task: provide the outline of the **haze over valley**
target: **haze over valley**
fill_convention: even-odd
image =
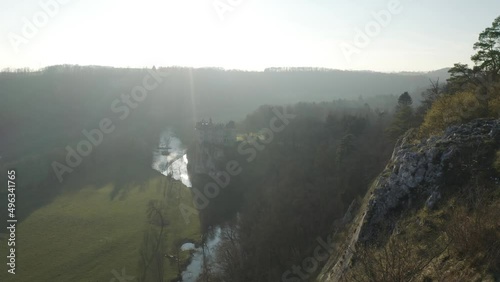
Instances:
[[[500,4],[496,1],[415,1],[403,0],[319,1],[195,0],[96,1],[28,0],[0,4],[0,195],[0,281],[221,282],[393,282],[500,281]]]

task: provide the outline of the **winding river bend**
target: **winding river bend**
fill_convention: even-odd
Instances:
[[[170,174],[173,178],[180,181],[187,187],[192,187],[192,186],[187,169],[188,160],[186,150],[181,141],[169,128],[161,134],[158,149],[154,150],[153,153],[152,168],[160,172],[166,176]],[[203,268],[203,249],[191,243],[186,243],[181,248],[182,251],[194,250],[191,260],[185,271],[182,272],[182,281],[187,282],[195,282],[201,273]],[[220,239],[221,229],[217,227],[208,241],[207,239],[205,250],[205,254],[208,258],[210,260]]]
[[[186,246],[186,243],[183,247],[190,247],[190,250],[195,250],[194,254],[190,263],[186,269],[182,274],[182,281],[187,282],[196,282],[196,280],[202,272],[204,260],[203,257],[203,249],[200,247],[196,248],[193,244]],[[217,246],[220,241],[221,228],[217,227],[214,232],[210,239],[208,239],[205,248],[205,255],[208,260],[211,261],[215,252]]]
[[[152,168],[160,172],[166,176],[170,173],[174,179],[179,180],[188,187],[192,187],[191,181],[190,181],[187,169],[188,160],[186,150],[183,146],[179,138],[176,137],[172,130],[168,129],[161,134],[158,149],[153,151],[153,155]]]

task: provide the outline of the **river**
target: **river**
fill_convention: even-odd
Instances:
[[[187,169],[188,160],[186,151],[180,139],[176,137],[172,130],[168,129],[161,134],[158,148],[153,151],[153,155],[152,168],[160,172],[164,175],[172,174],[173,178],[182,182],[186,187],[192,187],[191,181],[190,181]]]
[[[195,250],[190,263],[186,269],[182,274],[182,282],[196,282],[196,280],[202,271],[203,265],[203,250],[201,247],[195,248],[193,244],[188,245],[186,244],[182,246],[191,250]],[[215,252],[217,246],[220,241],[221,229],[220,227],[217,227],[214,232],[214,233],[207,241],[205,249],[205,254],[207,258],[211,261]]]
[[[167,129],[160,135],[159,146],[153,153],[152,168],[160,172],[166,176],[171,174],[173,178],[180,181],[187,187],[192,187],[187,168],[188,160],[186,150],[181,141],[174,133],[171,129]],[[203,249],[191,243],[187,243],[181,246],[181,251],[187,251],[194,250],[191,260],[185,271],[182,272],[182,282],[195,282],[202,271],[203,265]],[[210,260],[213,255],[216,247],[220,240],[221,228],[216,228],[212,236],[208,239],[206,244],[205,253]]]

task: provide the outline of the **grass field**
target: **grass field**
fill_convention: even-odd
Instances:
[[[179,201],[191,206],[191,194],[188,188],[176,181],[170,181],[161,176],[155,176],[141,186],[130,187],[125,194],[112,198],[113,184],[109,184],[102,187],[86,187],[77,191],[62,193],[49,204],[35,211],[17,226],[16,235],[16,275],[7,274],[6,263],[1,264],[0,281],[45,282],[88,281],[111,281],[114,277],[112,271],[116,270],[118,274],[125,268],[127,275],[138,277],[138,268],[139,252],[143,239],[143,235],[148,225],[146,214],[147,206],[150,200],[165,199],[165,187],[168,182],[175,197],[167,198],[167,215],[169,224],[166,228],[167,246],[169,253],[174,253],[173,244],[179,240],[200,241],[200,223],[192,216],[189,225],[183,220],[178,207]],[[165,282],[177,277],[177,267],[165,259]],[[4,237],[0,242],[0,253],[3,258],[1,262],[6,262],[7,244]],[[184,253],[181,257],[185,260],[189,256]]]

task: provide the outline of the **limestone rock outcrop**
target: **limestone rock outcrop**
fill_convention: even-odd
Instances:
[[[394,209],[400,208],[424,198],[428,208],[433,208],[441,198],[442,188],[470,179],[476,171],[483,171],[491,167],[491,159],[499,148],[500,138],[500,120],[493,120],[479,119],[466,124],[450,127],[440,136],[436,136],[416,142],[413,137],[414,131],[409,131],[398,141],[389,164],[376,181],[367,209],[364,223],[361,229],[360,240],[368,240],[378,232],[378,227]]]
[[[343,259],[332,257],[318,277],[318,281],[337,281],[349,266],[349,261],[352,256],[352,249],[360,241],[368,241],[373,240],[394,228],[397,221],[402,212],[409,207],[421,208],[425,206],[431,209],[438,205],[447,189],[452,189],[468,182],[479,173],[488,173],[492,169],[492,162],[497,152],[500,148],[500,120],[484,119],[478,119],[465,124],[450,127],[441,135],[422,140],[417,140],[415,130],[410,130],[397,142],[391,158],[387,166],[374,182],[365,198],[364,204],[360,208],[351,228],[351,235],[346,243],[348,249],[344,250]],[[498,178],[494,181],[500,184]]]

